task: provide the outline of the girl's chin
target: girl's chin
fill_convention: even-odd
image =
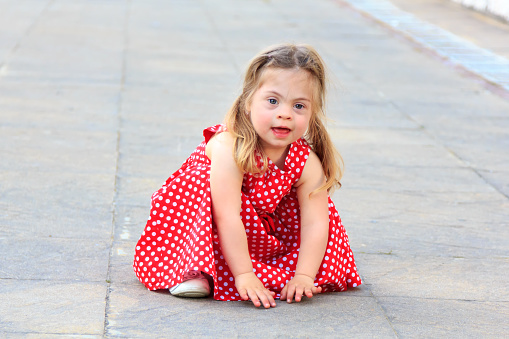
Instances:
[[[293,141],[294,140],[271,140],[267,142],[265,139],[262,144],[262,148],[267,152],[284,152]]]

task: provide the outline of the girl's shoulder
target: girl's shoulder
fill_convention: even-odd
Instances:
[[[205,153],[211,162],[214,154],[221,153],[222,157],[230,155],[233,159],[233,149],[235,141],[234,137],[231,133],[227,131],[224,125],[217,125],[210,128],[204,130],[204,135],[206,144],[205,147]]]

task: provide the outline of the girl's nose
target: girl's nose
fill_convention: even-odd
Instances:
[[[278,118],[283,119],[291,119],[292,115],[291,112],[291,108],[285,107],[281,107],[281,108],[278,113]]]

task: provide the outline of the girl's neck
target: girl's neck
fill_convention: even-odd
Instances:
[[[282,152],[280,149],[274,150],[276,149],[265,149],[264,152],[265,154],[279,169],[284,170],[285,161],[291,145],[288,145]]]

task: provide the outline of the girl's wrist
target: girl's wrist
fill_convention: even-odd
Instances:
[[[234,275],[234,278],[237,279],[239,277],[251,274],[255,274],[254,273],[253,271],[247,271],[249,272],[245,272]]]
[[[312,279],[313,281],[315,280],[315,276],[312,276],[308,274],[304,273],[296,272],[294,276],[294,277],[298,276],[302,276]]]

